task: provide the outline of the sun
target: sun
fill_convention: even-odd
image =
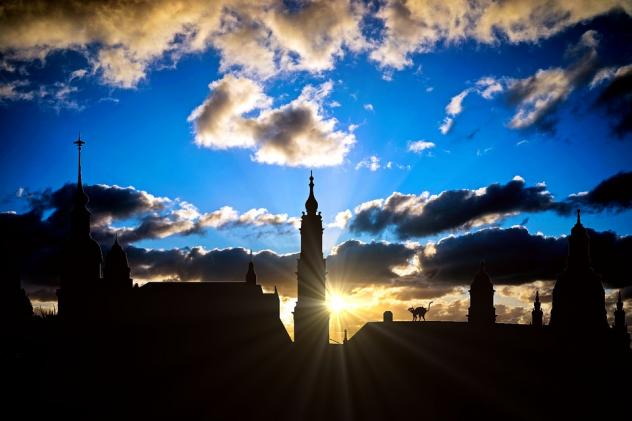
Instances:
[[[344,312],[349,309],[349,304],[345,298],[345,297],[339,294],[330,294],[327,298],[327,306],[330,312],[334,314],[339,314]]]

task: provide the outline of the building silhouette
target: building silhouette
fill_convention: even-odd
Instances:
[[[538,327],[542,327],[543,325],[543,312],[541,308],[541,305],[539,295],[539,291],[536,291],[536,294],[534,302],[534,307],[531,313],[532,315],[532,320],[531,324],[534,326]]]
[[[309,184],[310,192],[305,204],[306,214],[304,211],[301,220],[301,250],[297,265],[297,302],[294,312],[294,327],[295,343],[297,348],[310,349],[325,349],[329,343],[329,314],[325,304],[326,296],[326,272],[325,261],[322,251],[322,237],[323,233],[322,216],[318,209],[318,203],[314,195],[314,177],[310,173]]]
[[[469,291],[470,295],[470,305],[468,315],[468,321],[473,324],[482,326],[494,324],[496,320],[495,308],[493,304],[494,288],[490,277],[486,270],[485,263],[481,262],[479,270],[475,276]]]
[[[553,289],[552,306],[550,326],[566,330],[589,332],[603,331],[608,328],[605,301],[605,292],[601,280],[601,276],[596,273],[591,266],[590,253],[590,238],[585,228],[581,223],[580,210],[577,210],[577,221],[568,238],[569,250],[566,269],[559,276]]]
[[[78,149],[78,175],[70,226],[70,234],[65,246],[61,274],[61,285],[57,292],[60,317],[72,324],[98,326],[117,325],[120,329],[134,327],[153,332],[152,343],[165,343],[170,341],[175,331],[183,332],[189,330],[191,334],[184,341],[196,342],[199,348],[196,352],[206,352],[211,345],[207,340],[206,346],[199,347],[207,339],[212,337],[216,347],[220,341],[225,346],[238,337],[240,341],[253,340],[253,345],[265,341],[282,346],[291,344],[290,338],[279,318],[279,297],[277,289],[272,293],[265,293],[256,280],[252,252],[244,282],[148,282],[141,286],[134,285],[126,254],[116,236],[102,266],[102,252],[98,243],[90,235],[90,213],[87,207],[89,199],[83,188],[81,170],[81,148],[86,143],[79,138],[75,143]],[[141,338],[145,331],[136,332]]]
[[[148,282],[141,286],[134,284],[124,247],[115,238],[103,262],[101,248],[91,237],[89,203],[81,178],[81,150],[84,142],[78,138],[79,165],[68,238],[64,245],[58,297],[59,316],[36,321],[10,257],[1,267],[9,281],[2,283],[2,295],[25,320],[18,335],[11,338],[10,358],[3,358],[3,377],[8,385],[6,413],[41,419],[46,416],[67,419],[175,419],[376,420],[409,418],[415,414],[430,419],[623,419],[628,391],[619,380],[632,377],[632,355],[621,293],[618,298],[612,327],[608,326],[602,281],[590,266],[589,238],[579,216],[569,238],[568,265],[555,284],[550,325],[544,325],[539,292],[535,296],[531,325],[497,323],[492,280],[482,262],[471,284],[467,321],[433,321],[429,310],[429,321],[397,321],[387,309],[381,322],[368,322],[349,338],[345,328],[343,344],[329,344],[329,317],[325,307],[326,267],[322,252],[322,219],[314,193],[314,177],[310,174],[310,190],[301,222],[301,251],[297,266],[298,301],[294,312],[295,330],[294,346],[280,319],[278,290],[267,294],[257,282],[255,255],[251,252],[243,280],[231,282]],[[10,256],[10,245],[5,245],[1,258]]]

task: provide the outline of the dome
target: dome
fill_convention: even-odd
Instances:
[[[130,274],[130,269],[128,263],[126,254],[118,242],[116,237],[115,241],[107,255],[104,267],[104,277],[110,279],[128,279]]]
[[[314,195],[313,189],[314,185],[313,180],[315,179],[310,171],[310,178],[309,176],[310,184],[309,182],[310,191],[309,196],[306,202],[305,203],[305,207],[309,215],[310,214],[316,214],[318,207],[318,203]]]
[[[482,261],[478,272],[475,276],[473,281],[471,285],[471,289],[493,289],[493,285],[491,279],[489,275],[486,271],[485,263],[486,262]]]

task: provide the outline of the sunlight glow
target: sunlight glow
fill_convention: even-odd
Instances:
[[[350,309],[349,304],[343,295],[339,294],[329,294],[327,301],[327,306],[330,312],[330,313],[339,314]]]

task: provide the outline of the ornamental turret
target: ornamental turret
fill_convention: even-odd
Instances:
[[[470,305],[468,315],[468,322],[475,325],[494,325],[496,318],[495,309],[493,304],[494,288],[490,277],[486,270],[485,262],[482,260],[479,270],[474,279],[469,290],[470,296]]]

